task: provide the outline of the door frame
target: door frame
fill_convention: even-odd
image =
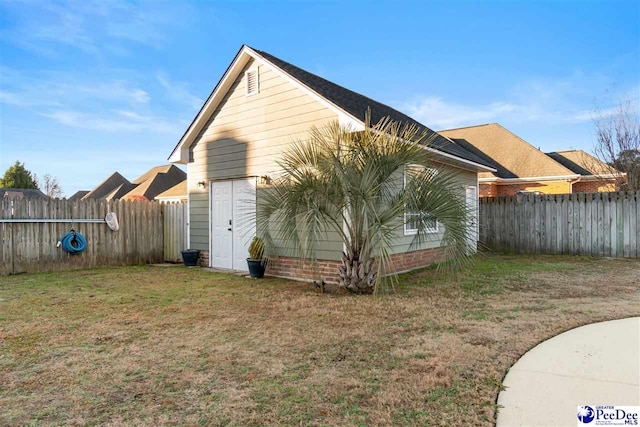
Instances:
[[[233,200],[233,185],[227,180],[216,180],[209,182],[209,254],[209,267],[216,268],[227,269],[226,267],[214,266],[214,249],[213,251],[215,240],[214,223],[214,190],[217,184],[229,184],[229,204],[231,207],[231,216],[233,216],[233,210],[232,206]],[[231,252],[233,249],[233,235],[230,236],[231,248]],[[233,263],[231,258],[230,262],[231,270],[233,267]]]
[[[465,188],[465,204],[469,209],[469,202],[468,191],[473,189],[475,196],[473,203],[473,215],[472,219],[474,222],[474,224],[467,224],[467,226],[473,225],[472,232],[473,234],[469,236],[469,242],[473,252],[477,252],[477,245],[479,237],[479,200],[478,185],[466,185]]]

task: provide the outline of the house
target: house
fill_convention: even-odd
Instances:
[[[113,199],[119,199],[134,188],[131,182],[130,182],[118,172],[116,171],[82,197],[82,200],[94,199],[111,201]]]
[[[31,199],[35,198],[46,199],[49,197],[38,189],[24,189],[4,188],[0,188],[0,198],[12,200],[26,198]]]
[[[93,189],[80,198],[83,200],[94,199],[111,201],[119,199],[128,200],[153,200],[156,196],[181,182],[186,180],[186,173],[182,170],[174,165],[169,164],[152,168],[132,182],[128,180],[118,172],[115,172]],[[75,193],[72,197],[76,197]]]
[[[336,121],[357,131],[364,128],[365,115],[370,108],[372,123],[388,116],[391,120],[415,125],[434,136],[433,145],[424,148],[432,152],[434,160],[455,169],[459,176],[461,196],[466,197],[471,209],[477,209],[477,181],[479,172],[491,173],[495,170],[481,159],[397,110],[317,76],[267,53],[243,45],[195,118],[189,126],[169,157],[171,162],[187,165],[187,187],[189,202],[190,248],[200,250],[202,265],[235,270],[247,270],[246,262],[248,245],[255,232],[255,209],[259,204],[260,192],[267,188],[271,176],[278,172],[277,160],[293,141],[304,139],[312,125],[318,127]],[[409,251],[413,230],[400,231],[394,246],[392,259],[398,270],[407,270],[429,264],[441,258],[440,238],[442,231],[436,229],[431,242],[414,251]],[[326,281],[336,280],[343,248],[341,238],[337,234],[328,236],[316,253]],[[294,259],[280,257],[270,262],[268,274],[301,279],[311,279],[313,273]],[[476,223],[469,224],[475,231]]]
[[[187,180],[185,179],[176,185],[161,193],[154,197],[154,201],[155,200],[167,203],[177,203],[186,202],[188,198],[187,191]]]
[[[122,197],[124,200],[153,200],[157,195],[186,180],[186,173],[182,170],[174,165],[164,165],[153,168],[132,182],[135,187]]]
[[[80,190],[78,191],[68,198],[69,201],[74,201],[81,200],[85,195],[89,193],[89,190]]]
[[[479,174],[480,197],[505,196],[526,192],[548,194],[560,194],[590,191],[617,191],[618,181],[625,176],[580,150],[551,153],[545,153],[497,123],[479,125],[439,131],[439,133],[447,137],[461,147],[473,153],[495,169],[495,172],[483,172]],[[578,166],[583,163],[583,167]]]
[[[547,155],[570,170],[575,173],[580,174],[578,181],[573,183],[572,190],[575,193],[587,192],[589,193],[619,191],[622,184],[626,182],[626,174],[619,171],[614,168],[582,150],[569,150],[547,153]]]

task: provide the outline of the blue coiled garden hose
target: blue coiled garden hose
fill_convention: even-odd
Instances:
[[[72,230],[64,235],[60,240],[63,249],[67,252],[71,254],[77,254],[83,252],[86,248],[86,240],[84,236],[80,233],[76,232],[72,229]]]

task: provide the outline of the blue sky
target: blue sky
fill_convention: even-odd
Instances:
[[[18,159],[39,176],[49,173],[57,177],[67,197],[79,189],[91,189],[116,169],[132,181],[151,167],[163,163],[242,44],[246,43],[398,109],[436,130],[496,121],[545,151],[575,148],[591,151],[594,141],[592,117],[596,105],[605,111],[626,96],[637,106],[640,101],[640,1],[594,1],[482,2],[478,1],[392,2],[216,2],[34,1],[0,0],[0,174]]]

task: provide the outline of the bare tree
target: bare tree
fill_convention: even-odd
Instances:
[[[594,120],[596,128],[596,144],[593,152],[597,158],[621,172],[626,173],[626,177],[620,177],[620,188],[630,191],[640,191],[640,122],[637,110],[629,98],[621,101],[613,112],[601,112]]]
[[[48,196],[52,198],[58,198],[62,196],[62,191],[59,185],[57,178],[47,173],[47,174],[43,175],[42,182],[43,180],[42,188],[43,192]]]

